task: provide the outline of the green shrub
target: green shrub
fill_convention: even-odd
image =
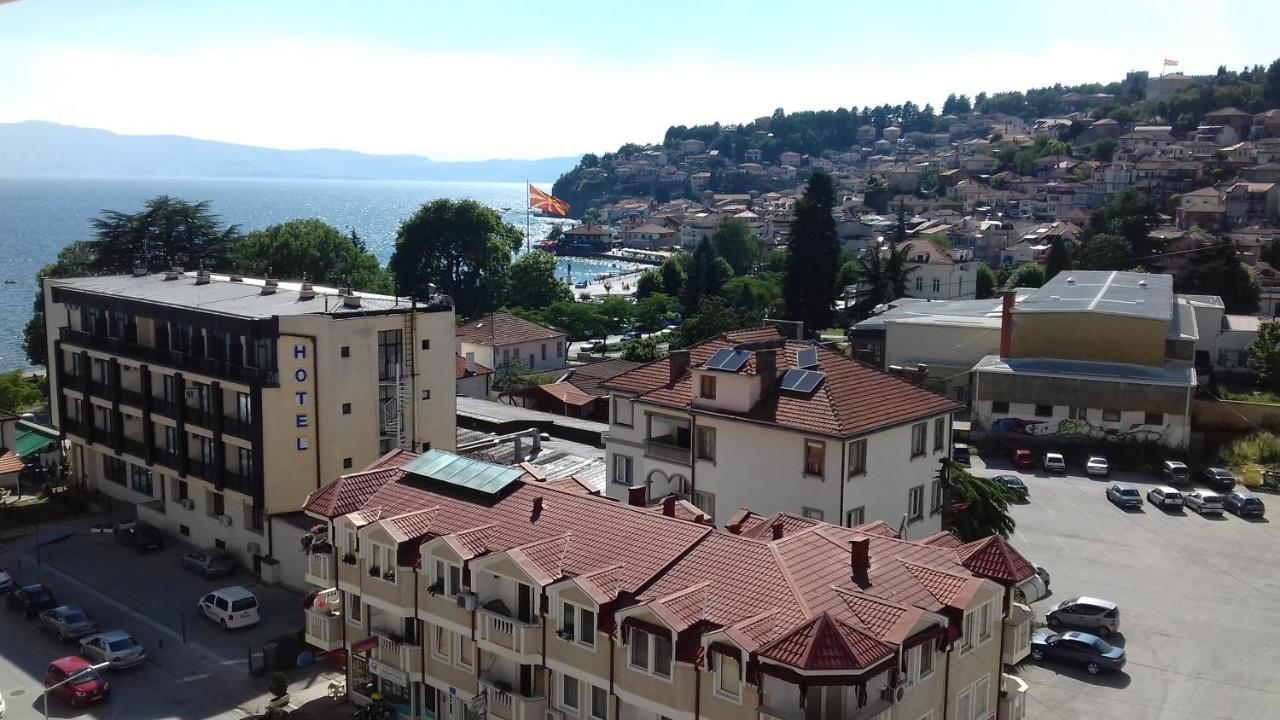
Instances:
[[[1239,468],[1249,465],[1280,465],[1280,437],[1270,432],[1263,431],[1234,440],[1222,453],[1223,460],[1229,467]]]

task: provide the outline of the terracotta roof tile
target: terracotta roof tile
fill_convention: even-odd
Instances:
[[[476,362],[475,371],[469,371],[467,368],[467,361],[461,356],[455,356],[455,380],[462,379],[469,377],[488,375],[494,371]]]
[[[943,531],[933,535],[929,536],[920,540],[922,544],[930,545],[939,547],[958,548],[965,544],[951,532]]]
[[[439,511],[438,506],[427,509],[414,511],[397,516],[383,519],[382,524],[387,527],[389,533],[396,542],[401,543],[420,538],[426,535],[432,526]]]
[[[505,313],[494,313],[473,320],[456,328],[456,339],[460,342],[486,346],[503,346],[539,340],[552,340],[564,337],[564,332]]]
[[[602,383],[619,374],[639,367],[644,363],[620,359],[610,359],[590,363],[571,369],[563,379],[568,381],[587,394],[604,397],[610,393],[602,387]]]
[[[976,575],[990,579],[1005,585],[1011,585],[1025,580],[1035,574],[1035,567],[1004,540],[996,535],[985,539],[969,543],[956,551],[962,565]]]
[[[862,670],[894,654],[894,647],[874,637],[864,629],[823,613],[786,635],[759,649],[759,655],[775,661],[806,670]]]
[[[0,475],[19,473],[25,468],[25,464],[20,457],[11,451],[7,451],[0,455]]]

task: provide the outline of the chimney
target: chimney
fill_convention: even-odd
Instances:
[[[627,504],[629,505],[643,508],[647,506],[647,486],[643,485],[632,485],[628,490]]]
[[[230,282],[243,282],[243,276],[238,274],[232,274],[228,277]]]
[[[851,572],[856,577],[863,575],[870,569],[869,538],[861,537],[851,541]]]
[[[668,356],[670,364],[670,375],[669,380],[673,383],[680,379],[688,371],[690,358],[690,354],[688,350],[674,350],[669,352]]]
[[[465,366],[467,371],[471,373],[475,373],[476,369],[475,352],[467,352],[465,355]]]
[[[774,540],[779,540],[783,538],[784,534],[784,526],[780,521],[775,523],[771,526],[772,538]]]
[[[1016,292],[1012,290],[1002,292],[1002,306],[1000,344],[1000,358],[1009,358],[1011,351],[1011,341],[1013,328],[1012,313],[1016,298]]]
[[[175,266],[171,266],[168,271],[167,270],[163,279],[167,281],[176,280],[182,275],[182,268]]]
[[[261,292],[262,295],[270,295],[275,293],[278,288],[278,279],[269,277],[267,277],[264,282]]]
[[[210,273],[206,270],[200,268],[197,272],[195,285],[202,285],[209,284],[211,277]]]
[[[756,364],[758,375],[760,376],[762,384],[766,388],[773,382],[777,375],[777,349],[771,348],[756,350]]]
[[[343,307],[355,309],[361,307],[361,297],[353,294],[348,294],[343,297]]]
[[[148,275],[146,268],[141,266],[137,266],[132,268],[132,275],[135,277],[140,277]]]
[[[522,438],[518,435],[516,435],[513,440],[513,464],[518,464],[524,461],[524,456]]]
[[[663,515],[670,517],[674,517],[675,513],[676,497],[673,495],[669,495],[663,499],[662,508]]]
[[[541,514],[543,507],[543,496],[538,496],[533,499],[533,504],[531,516],[531,520],[534,521],[538,520]]]
[[[299,292],[299,299],[303,301],[308,301],[313,299],[316,297],[316,293],[312,284],[308,282],[303,282]]]

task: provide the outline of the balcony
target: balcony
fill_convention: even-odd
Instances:
[[[122,450],[139,459],[145,460],[146,456],[146,446],[142,441],[130,439],[126,437],[123,441]]]
[[[341,648],[343,644],[342,625],[342,617],[340,611],[334,612],[327,608],[319,609],[313,607],[306,610],[305,642],[323,651],[329,651]]]
[[[309,584],[324,587],[330,587],[336,582],[334,576],[334,557],[332,552],[318,552],[313,550],[308,556],[304,579]]]
[[[64,327],[60,331],[60,338],[63,342],[79,347],[96,350],[143,363],[153,364],[177,370],[184,370],[207,376],[244,384],[278,385],[278,371],[260,369],[173,350],[145,346],[125,340],[105,337]]]
[[[248,441],[252,440],[252,424],[239,418],[227,416],[223,418],[222,427],[222,431],[226,434]]]
[[[1006,674],[1002,676],[1000,697],[998,701],[999,711],[999,717],[1005,720],[1023,720],[1026,712],[1026,695],[1029,687],[1027,683],[1017,676]]]
[[[690,465],[690,448],[669,443],[654,439],[645,440],[645,452],[647,457],[685,465]]]
[[[373,652],[373,658],[383,665],[409,674],[420,673],[422,668],[421,662],[422,658],[421,648],[418,644],[407,641],[397,633],[388,630],[375,628],[373,633],[378,639],[378,643]]]
[[[513,684],[491,672],[483,672],[479,679],[480,690],[488,699],[487,710],[490,717],[502,718],[504,720],[544,720],[547,706],[545,694],[538,688],[534,688],[536,695],[521,695],[515,688]],[[543,675],[538,673],[538,678]]]
[[[486,650],[527,663],[537,662],[542,648],[542,631],[539,623],[525,623],[512,618],[491,602],[478,610],[480,622],[477,637],[479,645]]]
[[[144,397],[142,393],[133,390],[125,389],[121,389],[121,402],[126,405],[141,409],[144,403]]]
[[[209,412],[189,406],[185,408],[185,423],[204,428],[210,430],[214,430],[214,416]]]
[[[1007,665],[1015,665],[1030,654],[1030,639],[1034,614],[1028,606],[1020,603],[1011,603],[1008,615],[1004,620],[1004,626],[1002,656],[1003,663]]]

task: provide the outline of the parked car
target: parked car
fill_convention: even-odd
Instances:
[[[1165,486],[1161,486],[1149,490],[1146,497],[1148,502],[1162,509],[1178,509],[1183,507],[1184,499],[1181,493],[1177,490],[1171,487]]]
[[[85,659],[75,656],[69,656],[53,661],[48,667],[45,679],[45,687],[52,688],[51,693],[62,698],[77,708],[96,702],[108,700],[110,696],[110,685]]]
[[[224,550],[217,548],[205,548],[187,552],[181,559],[182,567],[199,573],[207,578],[219,577],[230,574],[235,571],[235,563],[233,558]]]
[[[1050,577],[1048,571],[1036,564],[1034,574],[1014,587],[1015,601],[1026,603],[1035,602],[1049,595]]]
[[[1096,675],[1104,671],[1118,671],[1125,665],[1125,652],[1123,648],[1117,647],[1096,636],[1081,632],[1071,631],[1065,633],[1037,632],[1031,637],[1030,656],[1036,660],[1054,660],[1082,666],[1091,674]]]
[[[258,623],[260,619],[259,605],[255,595],[244,587],[238,586],[230,586],[207,594],[198,602],[197,609],[202,615],[218,623],[224,630],[249,626]]]
[[[1026,449],[1016,449],[1013,455],[1013,463],[1016,468],[1030,470],[1035,470],[1035,460],[1030,450]]]
[[[622,340],[627,341],[631,341],[641,339],[642,333],[639,329],[632,328],[622,334]]]
[[[1208,487],[1216,491],[1223,493],[1227,493],[1232,491],[1236,484],[1236,479],[1232,473],[1225,468],[1215,467],[1209,467],[1202,470],[1199,475],[1200,481]]]
[[[1006,489],[1014,499],[1025,500],[1029,497],[1029,490],[1022,479],[1014,475],[997,475],[991,479]]]
[[[57,636],[60,642],[67,642],[98,633],[98,626],[84,610],[75,606],[66,605],[42,611],[39,616],[41,628]]]
[[[6,601],[9,609],[18,612],[25,619],[36,617],[42,611],[57,607],[58,603],[50,590],[42,584],[32,584],[18,589],[8,595]]]
[[[95,665],[108,661],[113,669],[121,669],[138,665],[146,660],[144,649],[130,634],[122,630],[114,630],[92,635],[80,641],[80,654]]]
[[[1098,476],[1105,477],[1109,476],[1110,469],[1108,460],[1102,456],[1093,455],[1088,458],[1085,464],[1086,474],[1090,476]]]
[[[952,450],[952,461],[966,466],[971,464],[971,449],[969,445],[964,443],[954,443]]]
[[[1066,465],[1064,457],[1059,453],[1051,453],[1044,454],[1042,463],[1044,468],[1047,472],[1066,473]]]
[[[1184,494],[1183,499],[1185,506],[1201,515],[1210,514],[1222,515],[1224,509],[1224,504],[1221,495],[1212,491],[1202,490],[1192,490]]]
[[[1223,499],[1224,509],[1240,517],[1263,517],[1265,513],[1265,506],[1262,500],[1252,493],[1245,491],[1233,491],[1225,495]]]
[[[14,587],[14,582],[11,575],[6,568],[0,568],[0,594],[6,594],[12,591]]]
[[[141,553],[149,551],[163,549],[163,537],[158,529],[144,523],[132,523],[126,526],[117,527],[115,534],[117,540]]]
[[[1140,508],[1142,505],[1142,498],[1140,493],[1137,489],[1130,486],[1118,484],[1113,484],[1106,490],[1106,495],[1108,500],[1119,507],[1124,508]]]
[[[1162,463],[1157,476],[1173,485],[1186,485],[1190,483],[1190,472],[1188,467],[1180,461],[1172,460],[1167,460]]]
[[[577,289],[586,289],[589,285],[588,281],[579,281],[573,286]]]
[[[1089,629],[1104,637],[1119,630],[1119,608],[1114,602],[1096,598],[1084,596],[1062,601],[1047,613],[1047,622],[1050,627],[1056,629],[1064,625]]]

